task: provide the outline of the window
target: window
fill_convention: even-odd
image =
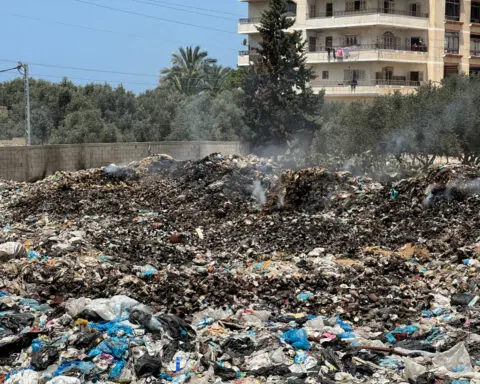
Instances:
[[[383,35],[383,48],[386,49],[395,49],[396,47],[396,39],[392,32],[385,32]]]
[[[460,20],[460,0],[446,0],[446,18],[447,20],[458,21]]]
[[[344,71],[344,81],[350,81],[354,79],[358,81],[363,80],[365,80],[366,76],[366,71],[364,70],[352,69],[354,70],[346,69]]]
[[[395,5],[393,0],[385,0],[384,3],[384,13],[394,13],[394,5]]]
[[[473,3],[472,1],[471,10],[471,22],[474,23],[480,23],[480,3]]]
[[[458,54],[459,52],[459,33],[457,32],[446,32],[445,35],[445,53],[454,54]]]
[[[315,52],[316,50],[316,37],[309,37],[309,52]]]
[[[325,45],[328,49],[328,47],[331,48],[333,47],[333,38],[332,36],[328,36],[326,37],[325,38]]]
[[[324,80],[328,80],[329,78],[329,71],[322,71],[322,79]]]
[[[420,4],[414,3],[412,4],[410,4],[410,15],[413,16],[420,16]]]
[[[312,4],[310,7],[310,16],[311,18],[316,17],[317,17],[316,11],[316,7],[315,4]]]
[[[345,46],[353,46],[358,45],[358,42],[357,35],[348,35],[346,36],[345,37]]]
[[[470,48],[470,52],[472,56],[480,56],[480,38],[472,38],[471,41]]]
[[[326,16],[328,17],[332,17],[333,15],[333,3],[326,3]]]
[[[362,11],[366,10],[366,0],[347,0],[345,4],[346,9],[344,9],[348,12],[355,12]]]

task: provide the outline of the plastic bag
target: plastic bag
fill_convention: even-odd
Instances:
[[[84,311],[87,305],[87,304],[91,302],[91,300],[84,297],[80,297],[82,298],[74,299],[70,299],[64,304],[65,308],[66,309],[68,314],[74,318],[76,318],[80,313]]]
[[[292,345],[295,348],[301,349],[308,350],[311,348],[306,331],[302,329],[292,329],[282,334],[281,337],[283,339],[288,343]]]
[[[27,252],[25,248],[21,243],[13,242],[5,242],[7,243],[0,244],[0,261],[7,261],[13,259],[18,259],[27,257]]]
[[[112,368],[109,373],[109,377],[112,378],[116,378],[120,377],[122,371],[126,363],[126,362],[122,360],[117,362],[116,362],[114,366]]]
[[[349,324],[343,321],[339,318],[338,319],[337,317],[336,322],[345,332],[351,332],[353,331],[353,327]]]
[[[47,384],[81,384],[81,380],[78,378],[66,376],[58,376],[48,382]]]
[[[134,307],[139,304],[137,301],[127,296],[121,295],[111,297],[110,299],[96,299],[87,304],[85,309],[91,311],[95,312],[98,316],[107,321],[111,321],[116,319],[120,319],[124,316],[128,315],[128,312]]]
[[[406,379],[409,380],[414,381],[416,380],[418,376],[422,375],[426,372],[426,368],[423,366],[408,358],[404,358],[406,359],[403,359],[404,363],[404,374]]]
[[[434,357],[432,361],[433,365],[437,368],[445,367],[449,371],[458,373],[459,372],[472,372],[473,370],[471,363],[469,354],[463,342],[456,345],[452,348]]]
[[[113,356],[117,359],[121,359],[125,353],[128,349],[128,343],[122,338],[112,337],[111,339],[103,341],[90,351],[88,355],[90,357],[95,357],[103,353]]]
[[[5,381],[5,384],[35,384],[39,383],[39,375],[37,372],[30,370],[23,370],[21,371],[16,373],[9,378]]]
[[[66,373],[70,372],[71,370],[75,370],[79,371],[83,374],[89,374],[94,371],[96,367],[93,363],[89,362],[79,361],[64,361],[58,368],[54,374],[54,376],[62,376]]]
[[[419,330],[419,327],[414,325],[409,325],[404,327],[398,328],[390,332],[385,335],[386,338],[389,343],[395,343],[396,341],[395,334],[404,333],[411,335]]]
[[[307,328],[311,328],[312,330],[321,331],[325,328],[324,322],[322,318],[321,317],[317,317],[313,319],[307,321],[305,325]]]

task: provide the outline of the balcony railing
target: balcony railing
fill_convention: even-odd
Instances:
[[[262,17],[257,17],[253,18],[243,18],[239,19],[239,24],[255,24],[260,22],[261,18]]]
[[[335,17],[350,16],[372,14],[387,14],[407,16],[424,18],[428,18],[428,13],[416,12],[417,11],[391,9],[387,8],[369,8],[365,9],[346,11],[320,12],[316,11],[308,15],[308,18],[320,18]]]
[[[253,18],[243,18],[239,19],[239,23],[242,24],[253,24],[260,23],[261,19],[261,17],[255,17]],[[296,17],[296,6],[292,6],[290,5],[289,4],[287,14],[286,12],[285,16],[290,17]]]
[[[480,50],[474,49],[475,50],[470,50],[470,54],[471,56],[480,57]]]
[[[329,47],[332,51],[339,48],[346,49],[350,52],[360,51],[377,50],[390,50],[405,51],[424,52],[428,52],[428,47],[424,45],[420,45],[394,44],[385,43],[379,42],[380,43],[363,44],[351,46],[343,45],[336,47],[332,47],[318,46],[316,47],[310,46],[308,50],[310,52],[328,52]]]
[[[444,48],[445,55],[446,54],[458,55],[459,54],[459,50],[458,46],[457,48],[451,48],[445,47],[447,48]]]
[[[419,81],[403,80],[395,80],[378,79],[374,80],[357,80],[356,86],[394,86],[399,87],[403,86],[414,87],[419,87],[423,83]],[[313,80],[310,84],[314,87],[349,87],[353,84],[351,80]]]
[[[460,16],[458,15],[445,15],[445,19],[449,21],[460,21]]]

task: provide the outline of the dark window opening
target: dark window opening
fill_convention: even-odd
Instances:
[[[325,37],[325,46],[328,48],[332,48],[333,46],[333,38],[332,36],[329,36]]]
[[[333,3],[326,3],[326,16],[329,17],[333,16]]]
[[[315,52],[316,50],[316,46],[317,42],[316,37],[309,37],[309,52]]]
[[[472,3],[471,8],[471,22],[474,23],[480,23],[480,3]]]
[[[322,71],[322,79],[324,80],[328,80],[329,78],[329,71]]]
[[[446,0],[446,19],[448,20],[455,21],[459,21],[460,19],[460,0]]]

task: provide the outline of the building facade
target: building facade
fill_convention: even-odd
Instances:
[[[315,70],[316,77],[311,84],[316,92],[324,89],[326,98],[332,100],[367,99],[379,95],[390,94],[397,90],[403,93],[410,93],[425,81],[439,82],[446,76],[459,73],[480,73],[480,0],[291,0],[289,4],[288,15],[296,18],[293,29],[301,30],[306,40],[307,63]],[[240,19],[238,27],[239,33],[246,35],[244,50],[239,52],[238,66],[247,66],[262,43],[257,28],[261,14],[268,6],[268,0],[240,0],[248,3],[248,18]]]

